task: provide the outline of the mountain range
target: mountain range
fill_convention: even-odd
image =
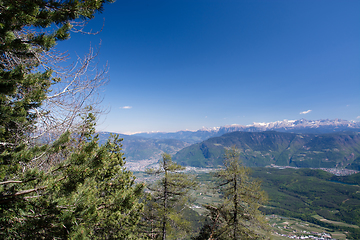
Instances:
[[[174,156],[174,160],[178,161],[184,165],[202,167],[211,167],[221,164],[224,147],[232,147],[227,142],[232,140],[218,140],[228,138],[233,139],[235,135],[240,134],[234,132],[243,132],[243,137],[239,140],[233,140],[239,145],[237,146],[246,150],[243,155],[243,160],[246,165],[253,166],[263,166],[268,164],[272,164],[296,166],[313,166],[318,167],[331,166],[340,166],[344,164],[350,168],[357,169],[357,161],[360,167],[360,160],[356,160],[358,157],[356,147],[353,149],[347,145],[345,146],[346,150],[343,151],[341,147],[326,147],[329,142],[333,141],[337,144],[342,141],[349,141],[354,145],[359,144],[358,139],[358,135],[354,134],[360,132],[360,123],[358,122],[337,119],[333,120],[311,120],[302,119],[298,120],[287,120],[268,123],[255,123],[251,125],[232,125],[219,127],[208,129],[204,128],[196,131],[189,131],[146,133],[140,133],[131,135],[119,134],[123,139],[123,149],[126,159],[135,163],[141,160],[151,160],[151,162],[157,162],[160,158],[162,153],[166,152]],[[260,141],[258,147],[245,133],[258,133],[258,135],[250,135],[254,138],[267,135],[266,141]],[[99,132],[100,143],[104,143],[111,133],[108,132]],[[309,146],[307,145],[315,146],[315,141],[318,147],[324,143],[324,148],[316,147],[321,150],[306,150]],[[332,160],[336,156],[342,160]],[[328,162],[318,159],[330,159]],[[270,133],[269,131],[275,131],[279,133]],[[354,133],[351,135],[345,135],[350,132]],[[344,136],[356,136],[352,137],[343,138]],[[338,133],[333,136],[329,133]],[[350,166],[346,161],[352,162]],[[264,152],[261,148],[268,149]],[[307,151],[303,154],[300,150]],[[234,135],[226,135],[230,133],[234,133]],[[319,136],[326,133],[329,135]],[[272,140],[270,136],[275,137]]]
[[[327,119],[323,120],[311,120],[301,119],[299,120],[286,120],[267,123],[254,123],[250,125],[237,125],[237,124],[211,128],[204,128],[194,131],[163,132],[149,132],[139,133],[132,135],[141,137],[157,139],[176,139],[191,143],[198,143],[212,137],[220,136],[226,133],[238,131],[249,132],[276,131],[281,132],[304,133],[312,133],[316,134],[336,132],[360,132],[360,122],[337,119],[331,120]]]
[[[185,147],[189,146],[190,143],[175,139],[153,139],[145,138],[137,136],[130,135],[118,134],[123,139],[122,144],[122,148],[125,154],[126,159],[130,161],[139,160],[156,160],[160,159],[162,153],[166,152],[172,155]],[[111,133],[109,132],[100,132],[99,134],[100,144],[104,143],[109,137]]]

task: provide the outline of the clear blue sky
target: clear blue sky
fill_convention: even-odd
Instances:
[[[88,27],[98,31],[105,20],[103,32],[95,36],[73,34],[70,40],[59,45],[60,50],[68,49],[70,54],[86,52],[90,44],[95,45],[102,41],[99,58],[101,63],[109,61],[111,81],[106,87],[103,105],[110,108],[110,113],[100,119],[98,130],[125,133],[148,131],[162,131],[195,130],[203,127],[214,127],[232,124],[250,124],[254,122],[267,122],[288,119],[331,119],[360,120],[360,1],[356,0],[280,0],[137,0],[129,1],[119,0],[115,3],[106,5],[103,13],[90,22]]]

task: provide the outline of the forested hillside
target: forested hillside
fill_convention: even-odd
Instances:
[[[345,168],[360,170],[359,166],[360,146],[360,133],[341,133],[321,134],[317,135],[311,134],[302,134],[271,132],[233,132],[209,139],[200,143],[189,146],[178,152],[174,157],[174,161],[186,166],[203,167],[216,167],[222,165],[222,157],[225,149],[235,145],[240,151],[240,158],[246,166],[264,166],[272,164],[283,166],[322,168],[347,167]]]

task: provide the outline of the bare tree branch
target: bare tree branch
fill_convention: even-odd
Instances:
[[[10,180],[8,181],[0,182],[0,185],[8,184],[13,183],[23,183],[23,181]]]

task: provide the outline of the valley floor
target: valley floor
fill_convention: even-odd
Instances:
[[[347,239],[346,233],[351,232],[355,238],[359,232],[359,215],[356,213],[360,211],[360,187],[358,183],[358,174],[354,174],[344,177],[340,177],[328,172],[312,169],[284,169],[283,168],[254,168],[252,172],[252,176],[262,181],[262,187],[268,194],[270,199],[267,205],[263,209],[269,221],[273,235],[273,239],[338,239],[343,240]],[[220,202],[221,196],[216,187],[216,183],[211,173],[215,169],[204,169],[188,168],[186,172],[196,175],[200,186],[192,194],[193,201],[190,208],[200,216],[204,216],[208,213],[203,206],[209,204],[216,204]],[[152,182],[157,180],[143,172],[138,171],[134,173],[138,181],[143,182]],[[356,183],[344,183],[350,180]]]
[[[272,233],[273,234],[272,239],[276,240],[279,239],[311,239],[318,240],[323,239],[330,240],[332,239],[345,240],[346,236],[343,232],[335,231],[310,223],[293,218],[289,218],[276,215],[268,215],[267,218],[271,227]]]

